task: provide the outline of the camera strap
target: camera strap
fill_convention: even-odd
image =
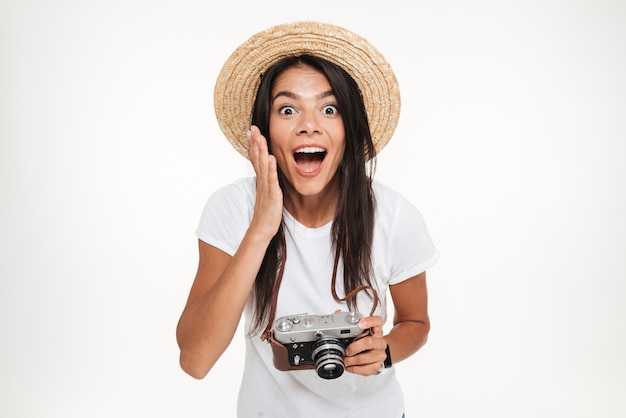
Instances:
[[[375,311],[377,307],[379,302],[378,295],[376,291],[372,286],[366,285],[360,286],[355,289],[343,298],[339,298],[336,291],[336,278],[339,260],[339,250],[337,249],[335,254],[334,265],[331,284],[331,289],[333,297],[337,302],[344,302],[349,300],[355,297],[361,291],[369,289],[372,293],[373,300],[373,304],[370,313],[371,317]]]

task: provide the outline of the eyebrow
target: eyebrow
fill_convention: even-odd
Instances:
[[[277,98],[282,96],[290,98],[294,100],[299,100],[300,96],[292,92],[288,91],[280,91],[272,98],[272,102],[276,100]],[[316,99],[320,100],[330,96],[334,96],[334,92],[331,90],[324,92],[316,96]]]

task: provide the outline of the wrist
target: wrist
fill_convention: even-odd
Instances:
[[[257,247],[262,247],[266,248],[269,244],[274,236],[275,236],[277,231],[252,223],[248,229],[244,238],[248,241],[253,245]]]

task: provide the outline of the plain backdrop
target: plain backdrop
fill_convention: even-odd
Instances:
[[[0,8],[0,416],[13,418],[156,417],[233,417],[244,355],[241,331],[206,379],[196,381],[180,370],[174,330],[196,270],[197,254],[195,230],[204,201],[216,188],[252,172],[246,160],[230,147],[216,124],[212,103],[213,85],[223,62],[239,44],[258,31],[291,20],[320,20],[345,26],[369,39],[393,65],[402,90],[402,113],[395,137],[379,156],[377,178],[404,193],[422,212],[442,258],[428,274],[432,330],[428,344],[412,358],[396,366],[405,391],[407,417],[626,417],[626,168],[626,4],[621,1],[593,0],[461,1],[345,1],[325,2],[145,0],[2,0]]]

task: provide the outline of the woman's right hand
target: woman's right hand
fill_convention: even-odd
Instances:
[[[283,207],[283,194],[278,182],[277,165],[275,156],[269,154],[266,138],[261,134],[259,128],[253,125],[247,134],[249,158],[256,174],[256,198],[253,217],[250,228],[255,229],[260,233],[268,236],[270,240],[277,232],[282,219]]]

